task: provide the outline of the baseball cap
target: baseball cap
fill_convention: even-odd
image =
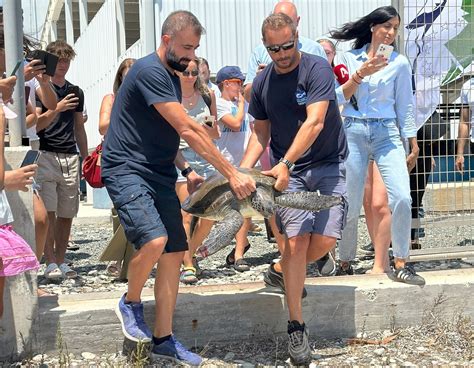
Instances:
[[[226,80],[234,79],[238,79],[242,81],[242,83],[245,79],[245,77],[238,66],[225,66],[218,71],[216,77],[216,84],[219,84]]]

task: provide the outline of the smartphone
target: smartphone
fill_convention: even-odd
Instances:
[[[74,94],[74,97],[80,98],[80,90],[78,86],[72,85],[67,88],[66,95],[73,94]]]
[[[20,166],[21,167],[27,166],[32,164],[36,164],[37,161],[40,155],[40,151],[34,150],[29,150],[26,154]]]
[[[204,124],[205,124],[211,128],[214,127],[215,121],[215,117],[213,116],[206,116],[204,119]]]
[[[387,60],[389,60],[394,48],[394,47],[390,45],[380,44],[376,52],[376,55],[380,55],[384,56]]]
[[[32,60],[36,59],[41,60],[42,64],[46,66],[45,74],[50,76],[54,76],[59,59],[57,56],[47,52],[43,50],[33,50],[28,56],[27,60],[31,61]]]
[[[22,64],[24,62],[21,60],[17,62],[15,66],[10,75],[10,76],[14,76],[15,75]]]

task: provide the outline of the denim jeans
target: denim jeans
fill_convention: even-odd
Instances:
[[[348,142],[349,154],[346,164],[347,194],[349,205],[347,220],[339,246],[339,256],[342,261],[350,261],[355,259],[357,248],[357,233],[358,221],[362,204],[369,160],[373,159],[377,165],[387,189],[389,204],[392,214],[391,232],[393,253],[394,257],[405,259],[409,257],[409,252],[411,221],[411,203],[409,177],[406,162],[406,155],[395,119],[362,119],[345,117],[344,126]]]

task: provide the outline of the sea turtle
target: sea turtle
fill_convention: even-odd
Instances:
[[[239,171],[250,175],[256,182],[256,191],[250,196],[243,200],[238,200],[234,195],[226,178],[217,172],[206,179],[198,189],[183,202],[182,206],[183,210],[195,216],[218,221],[213,227],[210,233],[196,253],[198,260],[206,257],[229,245],[243,223],[243,219],[258,215],[268,218],[274,214],[277,206],[287,207],[311,211],[318,211],[326,209],[341,203],[343,199],[339,196],[322,195],[318,192],[279,192],[274,189],[275,179],[269,176],[263,175],[259,170],[238,168]]]

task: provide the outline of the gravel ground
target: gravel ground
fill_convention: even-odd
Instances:
[[[104,224],[96,225],[73,225],[72,235],[74,240],[81,248],[77,251],[69,251],[66,256],[73,261],[73,267],[79,274],[78,279],[52,282],[43,277],[45,265],[40,269],[38,281],[40,288],[48,292],[59,294],[68,294],[118,290],[125,290],[127,285],[106,274],[107,263],[98,260],[101,253],[107,245],[112,232],[111,225]],[[278,254],[273,244],[268,243],[263,231],[249,235],[251,247],[245,257],[251,267],[250,271],[240,273],[230,268],[225,267],[225,258],[231,247],[222,250],[200,263],[203,273],[197,285],[224,284],[262,280],[265,271],[272,259],[276,258]],[[426,230],[426,237],[421,239],[423,248],[445,247],[459,245],[471,245],[472,229],[468,226],[459,226],[443,227],[429,226]],[[474,259],[469,260],[458,260],[425,262],[416,264],[415,268],[420,271],[456,268],[472,268]],[[358,260],[354,267],[356,273],[362,273],[371,268],[371,260]],[[364,221],[361,218],[359,229],[359,244],[367,244],[369,240]],[[308,270],[308,277],[319,276],[318,271],[314,265],[309,265]],[[147,282],[146,286],[153,286],[153,273]]]
[[[474,367],[473,344],[473,322],[457,313],[445,320],[433,317],[426,317],[421,326],[394,331],[385,331],[354,339],[319,339],[309,338],[313,353],[313,361],[309,367],[444,367],[448,366],[463,367]],[[194,350],[206,359],[202,367],[266,367],[289,366],[286,339],[279,338],[256,339],[228,344],[212,344]],[[174,367],[169,362],[163,361],[150,362],[147,357],[147,347],[136,348],[125,354],[121,352],[100,356],[87,352],[75,355],[62,351],[56,355],[38,355],[19,364],[7,366],[39,367],[43,368],[60,366],[67,367]],[[436,305],[429,312],[436,314]]]
[[[474,322],[455,311],[452,316],[443,316],[436,310],[443,301],[439,301],[428,307],[421,326],[394,331],[386,331],[360,336],[360,340],[310,338],[313,354],[313,366],[342,367],[346,366],[363,367],[373,366],[402,367],[418,366],[423,367],[453,366],[474,367],[473,343],[474,339]],[[85,293],[95,291],[126,290],[126,284],[106,275],[106,263],[97,261],[111,235],[111,225],[74,225],[73,238],[80,247],[78,251],[68,252],[67,257],[71,259],[79,275],[78,279],[49,284],[40,271],[39,286],[46,291],[61,294]],[[195,349],[206,359],[203,367],[243,367],[288,366],[287,339],[276,338],[256,339],[228,344],[212,344]],[[204,271],[199,284],[235,283],[262,280],[264,271],[277,254],[273,244],[269,244],[263,232],[250,235],[251,248],[245,256],[252,268],[249,272],[239,273],[224,266],[224,260],[229,248],[210,257],[200,264]],[[58,366],[81,367],[132,367],[152,366],[146,358],[137,359],[129,358],[135,354],[119,352],[100,356],[87,352],[75,356],[58,349],[57,354],[48,356],[35,356],[23,362],[22,366],[54,367]],[[472,232],[470,226],[444,227],[429,226],[426,230],[426,237],[422,239],[422,247],[429,248],[471,244]],[[415,266],[417,270],[460,268],[473,268],[473,259],[467,260],[438,261],[419,263]],[[355,267],[356,273],[362,273],[371,267],[371,260],[358,260]],[[367,244],[368,238],[363,219],[360,221],[359,244]],[[308,266],[308,276],[319,276],[315,266]],[[165,362],[155,362],[154,366],[172,366]],[[152,286],[153,274],[148,281],[146,286]]]

